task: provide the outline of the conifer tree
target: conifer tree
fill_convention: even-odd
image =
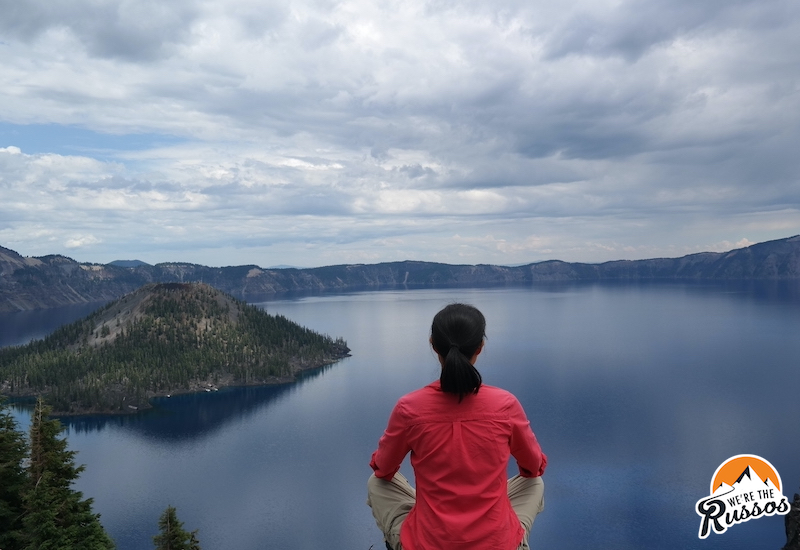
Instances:
[[[153,537],[156,550],[201,550],[198,540],[196,536],[197,530],[188,532],[183,529],[183,522],[178,521],[176,510],[173,506],[168,506],[159,519],[159,534]]]
[[[28,472],[28,488],[24,496],[25,514],[23,522],[25,550],[35,550],[77,548],[88,550],[109,550],[114,548],[113,543],[100,524],[98,515],[93,513],[91,507],[92,499],[83,499],[82,493],[73,489],[72,485],[85,467],[75,465],[75,452],[67,450],[67,439],[59,437],[64,428],[58,420],[49,418],[50,408],[39,398],[36,403],[30,427],[30,454]]]
[[[27,446],[24,434],[19,430],[16,422],[7,409],[4,401],[0,397],[0,547],[4,550],[18,550],[22,548],[21,536],[22,532],[23,501],[22,495],[26,485],[27,476],[23,465],[23,461],[27,455]]]

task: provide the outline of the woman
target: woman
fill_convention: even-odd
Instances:
[[[442,368],[439,381],[403,396],[395,406],[370,464],[374,472],[368,483],[368,502],[389,550],[501,550],[528,549],[528,535],[535,517],[543,509],[543,485],[541,477],[547,462],[518,400],[507,391],[484,384],[474,365],[484,346],[485,320],[481,312],[470,305],[452,304],[437,313],[432,324],[430,341]],[[417,485],[416,491],[398,471],[405,455],[410,452]],[[507,463],[510,455],[516,459],[520,474],[506,481]]]

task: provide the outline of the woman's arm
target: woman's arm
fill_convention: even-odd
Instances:
[[[517,462],[521,477],[537,477],[543,474],[547,464],[547,457],[542,451],[523,409],[515,398],[515,403],[512,407],[510,419],[511,427],[510,450]]]
[[[407,439],[406,423],[403,418],[401,402],[397,403],[391,413],[387,427],[378,444],[378,448],[372,455],[370,464],[376,477],[387,480],[391,480],[400,467],[403,460],[410,450]]]

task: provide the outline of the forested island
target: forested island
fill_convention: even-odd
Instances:
[[[153,283],[106,305],[83,319],[61,327],[47,337],[25,345],[0,349],[0,393],[12,396],[43,395],[57,414],[130,413],[149,408],[151,398],[184,392],[213,391],[225,386],[270,384],[292,382],[301,371],[332,363],[348,355],[349,350],[344,340],[316,333],[279,315],[272,315],[203,283]]]

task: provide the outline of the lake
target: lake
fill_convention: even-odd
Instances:
[[[315,330],[346,339],[353,355],[287,386],[238,389],[158,400],[155,411],[128,417],[67,418],[69,443],[86,469],[76,487],[94,500],[95,510],[120,550],[151,549],[159,514],[173,504],[187,531],[196,529],[204,550],[302,549],[382,550],[382,540],[364,500],[369,460],[397,397],[438,378],[438,363],[428,345],[431,318],[442,306],[458,300],[476,305],[487,316],[487,344],[477,364],[486,383],[506,388],[517,395],[550,462],[545,474],[546,508],[536,521],[531,538],[533,548],[565,550],[578,549],[780,549],[785,542],[782,516],[756,519],[700,541],[695,503],[708,494],[712,474],[723,461],[736,454],[756,454],[770,461],[783,478],[783,494],[790,498],[800,487],[800,283],[736,283],[724,284],[570,284],[519,288],[400,290],[286,298],[259,304]],[[21,343],[89,311],[83,307],[56,311],[16,313],[0,317],[1,345]],[[27,427],[26,413],[15,408],[17,418]],[[402,471],[412,478],[407,459]]]

